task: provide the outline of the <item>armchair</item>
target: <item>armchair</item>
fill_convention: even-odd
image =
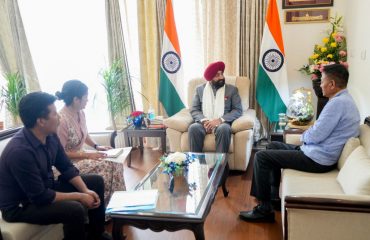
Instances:
[[[226,77],[226,83],[234,85],[237,87],[241,98],[243,110],[243,115],[232,123],[231,127],[232,131],[231,142],[228,154],[228,162],[231,170],[241,170],[245,171],[247,168],[252,148],[253,140],[253,132],[256,116],[255,110],[249,108],[249,96],[250,80],[246,77]],[[189,109],[182,109],[180,112],[164,120],[164,124],[167,128],[166,132],[169,140],[170,150],[172,152],[179,151],[183,152],[190,151],[188,139],[188,128],[191,123],[193,123],[193,119],[190,113]],[[197,86],[204,83],[204,78],[197,78],[190,81],[188,85],[188,106],[191,106],[194,93]],[[203,152],[215,152],[215,136],[212,134],[207,134],[204,141]]]

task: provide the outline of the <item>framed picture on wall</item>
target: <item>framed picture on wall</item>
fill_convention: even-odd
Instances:
[[[282,8],[285,9],[301,8],[316,7],[322,7],[333,6],[333,1],[335,0],[282,0]]]
[[[302,9],[300,10],[286,10],[285,13],[285,23],[311,23],[324,22],[328,22],[330,17],[330,9]]]

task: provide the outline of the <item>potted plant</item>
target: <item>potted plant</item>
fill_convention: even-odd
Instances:
[[[26,87],[23,77],[17,72],[15,73],[8,73],[4,74],[4,77],[6,81],[6,86],[4,86],[1,90],[1,99],[2,103],[1,104],[5,103],[6,108],[10,115],[11,113],[13,126],[17,126],[20,125],[19,114],[19,113],[18,109],[21,98],[27,94]]]
[[[111,123],[114,130],[117,130],[117,120],[120,116],[122,119],[124,113],[130,105],[130,100],[129,87],[127,82],[129,75],[122,65],[122,60],[118,60],[113,62],[111,66],[104,70],[103,70],[101,74],[103,78],[103,85],[105,89],[106,93],[108,108],[110,115]]]

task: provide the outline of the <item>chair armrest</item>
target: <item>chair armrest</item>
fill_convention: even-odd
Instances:
[[[107,131],[95,132],[89,132],[90,137],[94,140],[97,144],[105,146],[110,146],[114,148],[115,148],[115,137],[117,136],[117,132],[116,131],[108,130]],[[86,148],[92,148],[89,146],[85,145]]]
[[[163,124],[168,128],[170,128],[176,130],[180,132],[187,132],[188,130],[189,125],[194,122],[194,121],[190,113],[189,109],[183,109],[171,117],[170,117],[163,120]]]
[[[304,194],[302,195],[286,196],[284,200],[285,202],[285,208],[293,208],[306,209],[319,210],[338,211],[359,212],[363,212],[370,213],[370,196],[364,195],[360,195],[334,194],[330,195],[326,194]]]
[[[244,112],[242,116],[235,120],[233,122],[231,126],[232,132],[234,133],[239,132],[244,130],[253,129],[254,127],[255,122],[256,118],[256,113],[254,109],[249,109],[245,112]]]

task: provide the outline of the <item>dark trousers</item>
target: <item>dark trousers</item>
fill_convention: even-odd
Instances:
[[[204,140],[206,135],[206,131],[202,124],[197,122],[192,124],[191,124],[188,130],[190,151],[195,152],[203,152],[203,150]],[[231,139],[231,135],[232,133],[230,124],[226,123],[222,123],[216,128],[214,133],[215,135],[216,148],[216,152],[221,153],[228,153]]]
[[[30,203],[23,206],[18,206],[8,210],[2,211],[2,215],[5,220],[9,222],[22,222],[43,225],[63,223],[64,239],[86,239],[86,231],[88,234],[88,239],[98,239],[104,231],[105,212],[104,197],[104,181],[102,177],[98,175],[83,175],[82,178],[89,189],[95,191],[99,196],[101,203],[99,207],[95,209],[87,210],[80,202],[70,200],[54,202],[48,205],[38,206]],[[58,181],[56,183],[55,190],[61,192],[78,192],[69,182]],[[89,223],[86,229],[87,218]]]
[[[256,153],[254,158],[253,175],[251,190],[251,195],[256,197],[259,201],[270,201],[272,197],[271,193],[273,189],[279,189],[281,176],[281,169],[293,169],[307,172],[318,173],[322,173],[327,172],[335,168],[337,164],[329,166],[320,165],[307,156],[301,151],[299,146],[277,142],[272,142],[266,146],[266,150],[260,151]]]

